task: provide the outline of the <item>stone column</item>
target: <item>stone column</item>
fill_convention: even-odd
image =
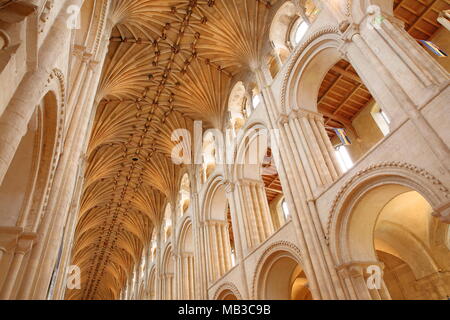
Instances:
[[[236,264],[238,264],[242,261],[244,256],[248,253],[248,244],[246,240],[246,231],[243,219],[243,211],[240,206],[239,199],[237,192],[236,184],[228,181],[225,184],[228,202],[230,206],[230,210],[232,223],[233,233],[235,246],[235,250]]]
[[[344,38],[347,42],[346,53],[350,61],[362,77],[371,80],[366,83],[377,100],[383,105],[383,109],[390,115],[397,113],[396,107],[400,108],[416,128],[418,133],[428,144],[435,155],[446,169],[450,171],[450,152],[445,143],[425,118],[420,110],[438,96],[444,93],[450,82],[447,72],[428,54],[416,42],[403,28],[402,24],[393,17],[388,17],[379,25],[370,27],[369,19],[374,19],[370,15],[359,25],[362,27],[351,25],[344,33]],[[388,94],[395,99],[389,104],[385,98]]]
[[[23,283],[20,299],[42,299],[45,295],[45,293],[57,253],[60,240],[61,231],[69,210],[71,199],[73,198],[79,160],[85,150],[88,139],[93,116],[95,115],[95,109],[99,101],[94,101],[96,92],[92,91],[92,87],[96,87],[99,82],[101,71],[98,67],[90,72],[83,87],[82,93],[76,103],[82,107],[76,109],[70,124],[66,139],[65,150],[61,158],[60,163],[56,172],[53,187],[46,212],[38,232],[43,238],[33,250],[28,265],[27,274],[31,275],[34,279]],[[103,34],[103,40],[98,53],[102,65],[106,55],[110,29]],[[53,214],[56,212],[60,214]]]
[[[337,274],[330,250],[326,242],[323,227],[320,221],[314,199],[313,190],[317,190],[318,172],[314,173],[302,147],[303,143],[298,135],[300,132],[295,120],[298,116],[294,114],[288,116],[280,113],[281,109],[276,100],[260,69],[255,69],[255,73],[259,86],[262,90],[265,110],[273,128],[279,130],[280,136],[278,147],[280,154],[280,164],[278,170],[289,209],[292,214],[292,220],[300,248],[303,253],[303,267],[307,276],[314,299],[346,299],[342,286],[341,281]]]
[[[13,259],[7,276],[0,295],[0,300],[7,300],[11,299],[11,295],[15,287],[18,274],[21,269],[24,256],[28,253],[32,246],[36,238],[36,234],[32,233],[24,233],[19,237],[17,245],[15,249]]]
[[[270,210],[268,205],[263,182],[249,179],[242,179],[237,182],[236,195],[239,200],[239,207],[241,210],[241,214],[246,221],[246,227],[245,225],[248,247],[248,249],[252,249],[272,235],[274,231],[273,224],[271,219]]]
[[[82,0],[67,0],[59,13],[51,29],[39,51],[38,58],[39,62],[37,70],[30,72],[24,76],[24,80],[22,81],[0,119],[0,183],[2,182],[23,136],[26,134],[28,123],[35,109],[36,102],[39,101],[46,89],[46,83],[58,57],[61,53],[61,44],[66,43],[71,34],[71,30],[67,27],[67,22],[69,15],[66,11],[70,5],[77,5],[81,8]]]
[[[209,282],[212,283],[220,278],[231,269],[231,250],[229,242],[229,238],[227,228],[227,222],[220,220],[210,220],[205,223],[205,228],[207,232],[208,236],[207,242],[209,251],[209,261],[208,265],[209,273]]]
[[[290,133],[292,134],[292,142],[298,153],[297,157],[304,166],[308,182],[314,191],[318,192],[336,180],[342,173],[332,146],[328,136],[327,136],[323,122],[323,116],[306,110],[293,110],[289,115],[288,119]]]

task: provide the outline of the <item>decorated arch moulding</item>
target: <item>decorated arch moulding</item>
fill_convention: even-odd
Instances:
[[[403,185],[411,188],[418,192],[429,201],[434,210],[448,207],[450,199],[450,193],[447,187],[437,178],[427,171],[416,166],[405,162],[394,161],[392,162],[384,162],[372,165],[358,172],[349,179],[339,190],[332,203],[327,220],[326,227],[326,238],[328,245],[332,231],[336,226],[340,215],[346,205],[349,195],[357,189],[375,187],[381,184],[396,184]],[[433,215],[439,217],[439,213],[435,212]],[[359,199],[354,199],[355,203]],[[383,181],[383,179],[390,178]]]
[[[172,244],[171,240],[169,240],[165,243],[162,257],[161,262],[164,265],[166,261],[170,258],[170,255],[174,256],[174,253]]]
[[[285,252],[289,253],[296,262],[301,265],[303,260],[302,258],[302,254],[300,250],[296,245],[291,242],[282,240],[283,241],[278,241],[271,244],[263,253],[259,258],[254,271],[252,279],[252,291],[251,289],[253,299],[257,299],[258,292],[258,282],[261,276],[261,272],[269,257],[276,253],[281,252]]]
[[[326,26],[318,30],[301,42],[296,48],[289,59],[289,63],[285,71],[281,88],[281,109],[285,114],[289,108],[286,99],[288,89],[290,89],[290,83],[293,78],[299,78],[300,75],[294,75],[293,73],[295,68],[303,56],[305,56],[305,49],[312,44],[312,43],[322,37],[324,40],[335,41],[335,39],[326,39],[326,35],[341,36],[338,27],[330,25],[331,26]]]
[[[44,214],[47,209],[50,193],[53,186],[53,182],[63,146],[64,130],[66,107],[66,88],[64,75],[60,69],[54,69],[47,79],[46,89],[44,96],[49,92],[55,90],[56,101],[57,105],[57,115],[55,147],[51,162],[47,188],[44,194],[42,210]],[[39,226],[34,226],[32,227],[36,228]]]
[[[110,5],[111,1],[109,0],[104,0],[103,3],[100,16],[100,20],[98,26],[99,26],[95,36],[95,39],[93,48],[92,52],[93,52],[95,56],[98,52],[98,49],[102,38],[105,36],[105,32],[108,32],[107,28],[109,27],[107,16],[110,10]]]
[[[216,291],[216,292],[213,297],[213,300],[219,300],[219,298],[224,292],[228,291],[234,295],[238,300],[243,300],[243,298],[236,286],[232,283],[230,282],[226,282],[221,285],[220,285]]]

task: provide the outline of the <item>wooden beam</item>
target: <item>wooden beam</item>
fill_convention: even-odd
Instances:
[[[362,82],[360,78],[360,77],[344,69],[343,69],[336,65],[336,66],[333,67],[332,70],[338,73],[359,83],[363,83]]]

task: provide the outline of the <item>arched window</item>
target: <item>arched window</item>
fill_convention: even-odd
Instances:
[[[261,102],[261,96],[257,93],[255,92],[252,99],[252,103],[253,109],[256,109],[259,105]]]
[[[387,114],[381,109],[379,105],[375,103],[371,111],[372,116],[379,128],[385,137],[386,136],[390,133],[390,129],[389,126],[391,122]]]
[[[230,94],[228,105],[229,119],[230,127],[235,131],[237,131],[243,127],[245,123],[248,114],[247,109],[248,100],[246,97],[246,90],[244,85],[240,80],[233,88]]]
[[[346,172],[351,169],[358,160],[362,157],[389,132],[389,118],[380,108],[369,90],[359,76],[356,71],[348,61],[341,60],[331,67],[323,80],[320,88],[317,102],[318,110],[324,117],[324,125],[335,151],[335,157],[339,165],[342,172]]]
[[[289,39],[291,47],[294,47],[298,45],[304,37],[309,29],[311,25],[315,20],[319,11],[312,0],[307,0],[304,5],[296,8],[298,18],[294,21],[290,30]]]
[[[299,20],[295,28],[294,27],[294,32],[292,36],[292,42],[294,46],[298,45],[301,41],[305,35],[309,28],[309,24],[305,21],[301,19],[299,19]]]
[[[281,208],[282,208],[283,215],[286,221],[288,221],[290,218],[291,217],[287,202],[284,198],[281,204]]]
[[[188,174],[186,173],[183,177],[181,181],[179,194],[180,198],[179,202],[180,208],[180,215],[183,216],[187,211],[189,207],[190,201],[190,183]]]
[[[343,172],[346,172],[352,168],[354,164],[350,156],[347,147],[348,146],[340,145],[336,147],[336,154],[340,165]]]

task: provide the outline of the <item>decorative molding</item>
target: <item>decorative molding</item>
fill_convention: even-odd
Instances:
[[[64,129],[66,109],[66,88],[64,75],[60,69],[54,69],[47,81],[49,85],[56,77],[60,90],[59,93],[59,99],[57,99],[57,102],[59,110],[59,119],[57,119],[56,136],[55,147],[55,151],[52,158],[49,175],[49,182],[46,189],[44,196],[44,200],[42,208],[42,212],[45,212],[47,209],[49,197],[53,186],[53,182],[58,164],[63,149]]]
[[[286,103],[286,95],[290,78],[293,74],[293,70],[298,61],[299,57],[303,54],[305,49],[315,40],[320,37],[327,34],[334,34],[339,35],[340,33],[338,28],[334,26],[327,26],[320,29],[312,34],[297,46],[292,54],[291,54],[287,68],[285,70],[281,92],[281,105],[282,109],[286,111],[287,108]]]
[[[219,287],[213,297],[213,300],[219,300],[219,296],[224,292],[226,291],[230,291],[238,300],[243,300],[242,296],[237,288],[234,284],[230,282],[226,282],[219,286]]]
[[[343,196],[350,188],[354,182],[363,176],[367,175],[372,172],[379,170],[382,172],[383,169],[398,169],[405,170],[410,173],[421,176],[429,181],[435,188],[441,192],[444,198],[450,199],[450,194],[448,188],[438,179],[427,171],[416,166],[405,162],[395,161],[390,162],[384,162],[376,164],[370,166],[365,169],[359,171],[348,180],[340,189],[338,193],[337,193],[331,206],[326,225],[326,232],[325,236],[328,244],[332,223],[333,218],[336,214],[337,207]]]

